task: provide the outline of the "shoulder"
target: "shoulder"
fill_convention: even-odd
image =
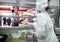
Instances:
[[[46,13],[42,12],[43,13],[40,13],[36,16],[38,17],[42,17],[46,18],[50,16]]]

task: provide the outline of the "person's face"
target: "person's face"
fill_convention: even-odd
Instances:
[[[17,13],[18,13],[19,8],[18,7],[14,7],[14,12]]]
[[[48,11],[49,14],[51,12],[51,8],[49,8]]]

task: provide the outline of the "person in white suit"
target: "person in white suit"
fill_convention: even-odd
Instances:
[[[41,14],[37,15],[37,21],[34,25],[34,29],[35,28],[38,40],[38,42],[58,42],[58,40],[54,32],[54,27],[51,19],[47,13],[39,13]]]
[[[53,22],[52,21],[50,17],[47,12],[39,12],[41,13],[37,13],[36,22],[34,24],[28,23],[26,24],[31,25],[33,25],[35,29],[36,33],[34,34],[38,36],[37,37],[38,42],[58,42],[57,36],[55,35]]]

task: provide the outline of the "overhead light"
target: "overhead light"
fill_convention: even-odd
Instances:
[[[0,5],[1,8],[10,8],[12,11],[13,7],[12,6]]]
[[[0,7],[4,7],[8,8],[12,7],[12,6],[0,5]]]

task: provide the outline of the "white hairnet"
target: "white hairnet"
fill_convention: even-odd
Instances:
[[[41,11],[45,11],[45,7],[48,6],[48,2],[47,1],[45,2],[42,0],[37,0],[36,3],[36,8]]]

